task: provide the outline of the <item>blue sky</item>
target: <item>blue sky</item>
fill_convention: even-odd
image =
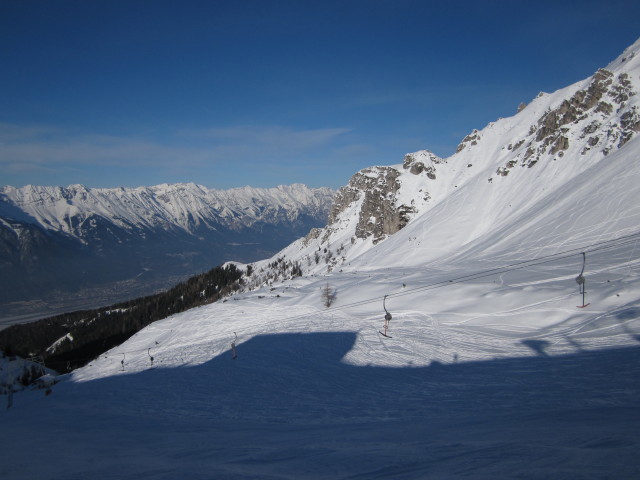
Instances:
[[[125,1],[5,0],[0,3],[0,185],[65,185],[81,183],[89,187],[137,186],[192,181],[212,188],[265,187],[294,183],[339,188],[355,171],[368,166],[400,163],[405,153],[426,148],[443,157],[450,156],[464,135],[496,119],[514,114],[519,104],[587,77],[606,65],[640,36],[640,1],[488,1],[341,0]]]

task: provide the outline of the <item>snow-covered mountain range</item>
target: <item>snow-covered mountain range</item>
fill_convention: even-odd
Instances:
[[[211,189],[193,183],[185,184],[164,184],[151,187],[127,188],[87,188],[82,185],[62,187],[27,186],[20,188],[7,186],[0,189],[0,213],[4,217],[16,216],[18,220],[31,221],[48,230],[65,233],[82,241],[87,237],[95,236],[97,223],[105,221],[122,230],[179,230],[196,235],[201,228],[214,229],[222,226],[232,229],[240,229],[260,223],[298,222],[303,216],[324,217],[334,192],[327,188],[312,189],[300,184],[267,189],[247,187],[224,190]]]
[[[640,382],[640,82],[640,39],[609,65],[589,78],[551,94],[541,94],[513,115],[469,134],[453,156],[443,160],[424,150],[406,155],[399,164],[362,169],[338,192],[326,227],[315,229],[268,259],[247,265],[242,287],[229,301],[209,304],[154,323],[61,381],[47,397],[39,391],[17,394],[12,409],[1,412],[5,435],[16,440],[6,447],[8,478],[111,478],[126,471],[126,478],[378,478],[637,478],[640,467]],[[31,462],[34,451],[41,452],[40,462]]]
[[[193,184],[165,184],[152,187],[128,188],[87,188],[81,185],[62,187],[27,186],[20,188],[6,186],[0,189],[0,263],[4,271],[1,300],[5,302],[43,298],[42,294],[56,290],[61,294],[79,287],[101,287],[121,282],[129,297],[135,289],[131,279],[138,278],[139,293],[150,293],[154,288],[167,287],[186,275],[197,273],[232,259],[255,260],[272,254],[313,227],[324,225],[334,192],[327,188],[312,189],[300,184],[267,189],[246,187],[227,190],[216,190]],[[101,298],[102,302],[115,301],[111,298]]]

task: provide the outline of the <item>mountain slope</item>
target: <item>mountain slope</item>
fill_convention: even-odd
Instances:
[[[628,99],[615,102],[608,92],[568,123],[547,118],[600,80],[596,76],[552,94],[540,96],[511,119],[502,119],[468,136],[459,152],[444,161],[424,151],[408,155],[403,164],[362,170],[338,194],[328,227],[314,231],[267,260],[247,266],[246,289],[224,302],[203,306],[154,323],[61,382],[47,398],[40,392],[21,392],[10,410],[0,411],[7,436],[18,439],[5,449],[10,458],[7,477],[176,478],[458,478],[637,478],[640,471],[640,383],[640,221],[640,143],[635,127],[623,120],[638,104],[640,41],[609,66],[612,90],[623,72],[629,75]],[[330,309],[323,305],[322,291],[328,285],[336,294]],[[604,98],[615,107],[604,118],[597,105]],[[583,267],[587,291],[582,297],[576,279]],[[392,314],[386,339],[380,335],[387,309]],[[38,447],[44,462],[32,462],[32,451]],[[587,125],[601,124],[581,138]]]
[[[548,244],[548,248],[554,249],[635,232],[639,224],[636,182],[637,137],[640,130],[640,58],[637,54],[640,44],[635,43],[605,69],[601,69],[591,77],[552,94],[541,94],[513,117],[498,120],[464,138],[455,155],[443,160],[425,150],[406,155],[402,165],[369,168],[357,173],[338,193],[326,228],[316,231],[277,254],[299,262],[310,273],[327,272],[327,262],[315,262],[315,251],[334,253],[328,263],[329,271],[338,267],[347,271],[376,261],[371,258],[397,259],[398,265],[412,265],[417,259],[430,264],[515,250],[526,252],[527,239]],[[618,199],[619,204],[602,204],[615,189],[622,189],[625,196]],[[355,261],[366,252],[368,259]],[[393,235],[406,226],[402,236]],[[549,222],[559,223],[550,229]]]

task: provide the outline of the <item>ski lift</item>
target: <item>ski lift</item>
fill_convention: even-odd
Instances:
[[[232,359],[236,359],[237,357],[236,345],[237,339],[237,334],[238,333],[234,332],[235,338],[233,342],[231,343],[232,355]]]
[[[584,308],[590,305],[590,303],[585,303],[586,284],[586,280],[583,274],[586,264],[586,253],[582,252],[583,259],[583,263],[582,268],[580,274],[576,277],[576,281],[579,287],[579,292],[582,296],[582,305],[576,308]]]
[[[386,299],[388,295],[385,295],[384,299],[383,300],[383,308],[385,311],[384,321],[384,325],[383,328],[384,332],[380,331],[379,332],[382,336],[389,338],[393,338],[387,334],[388,326],[389,328],[389,323],[392,318],[392,316],[390,312],[386,309]]]
[[[153,366],[154,357],[150,355],[150,346],[148,349],[148,355],[150,359],[151,366]]]

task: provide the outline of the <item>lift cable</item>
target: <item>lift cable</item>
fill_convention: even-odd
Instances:
[[[549,263],[574,257],[577,253],[594,252],[607,250],[632,244],[640,239],[640,231],[632,234],[571,249],[565,251],[521,261],[490,269],[485,270],[462,276],[423,285],[399,292],[387,294],[384,298],[395,298],[466,282],[491,276]],[[331,311],[343,310],[379,302],[379,296],[332,307]],[[275,322],[270,323],[271,326],[285,323],[318,315],[317,311],[283,318]],[[132,354],[142,352],[147,349],[143,348],[137,350],[122,352],[123,351],[113,352],[109,355],[104,353],[92,358],[113,356],[128,353]],[[246,328],[237,331],[243,332]],[[124,358],[122,362],[124,370]]]

